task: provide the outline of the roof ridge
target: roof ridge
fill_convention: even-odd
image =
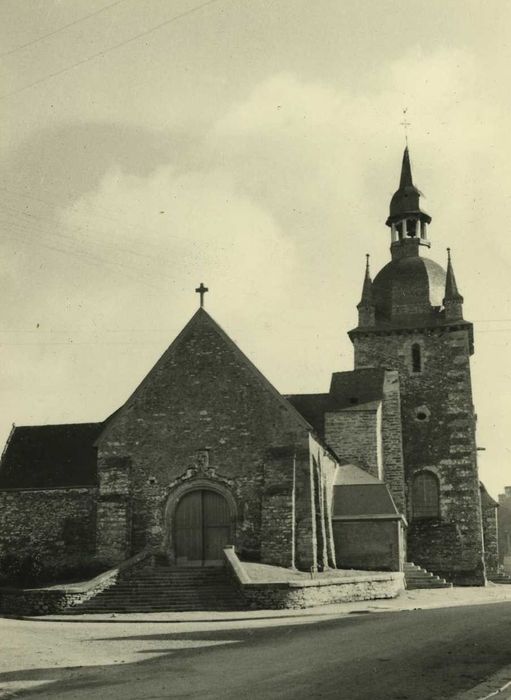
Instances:
[[[213,317],[201,306],[189,320],[156,362],[150,369],[122,406],[106,420],[103,431],[97,436],[96,443],[100,440],[122,411],[145,384],[152,373],[159,366],[176,350],[193,327],[202,320],[210,324],[212,328],[234,351],[249,368],[257,379],[281,404],[289,412],[299,421],[303,428],[317,436],[313,427],[273,385],[245,354]]]

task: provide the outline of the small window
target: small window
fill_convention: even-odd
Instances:
[[[412,373],[420,373],[422,370],[422,364],[421,347],[418,343],[414,343],[411,348],[412,362]]]
[[[437,477],[433,474],[429,472],[421,472],[415,476],[413,480],[412,497],[412,510],[414,519],[430,519],[439,518],[440,514],[439,499],[439,483]]]
[[[429,421],[430,416],[430,412],[427,406],[423,405],[416,408],[414,414],[415,420],[419,422],[425,422]]]

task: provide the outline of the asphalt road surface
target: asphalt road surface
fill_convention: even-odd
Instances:
[[[41,667],[27,671],[0,673],[0,683],[31,678],[46,681],[44,685],[10,696],[75,700],[89,699],[128,700],[153,700],[167,698],[241,700],[330,698],[352,700],[440,700],[472,688],[511,663],[511,603],[430,610],[350,615],[309,624],[294,624],[291,618],[281,627],[189,631],[186,625],[172,627],[172,631],[153,633],[150,625],[137,626],[129,638],[141,660],[118,665],[106,664],[86,667],[87,658],[83,658],[83,666],[63,669]],[[119,640],[115,624],[107,624],[96,648],[98,652]],[[160,656],[148,659],[143,656],[156,640]],[[37,622],[38,628],[43,635],[45,622]]]

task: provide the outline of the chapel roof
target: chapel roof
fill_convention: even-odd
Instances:
[[[332,514],[334,518],[364,517],[370,519],[370,516],[390,516],[401,517],[397,509],[387,485],[383,481],[375,483],[358,483],[338,485],[334,485]]]
[[[94,442],[102,427],[103,423],[80,423],[73,424],[26,426],[14,427],[9,438],[0,463],[0,489],[37,488],[51,488],[81,486],[95,486],[97,482],[97,456]]]
[[[336,519],[365,519],[370,520],[375,517],[390,519],[399,519],[401,515],[395,504],[391,493],[386,483],[355,464],[349,463],[339,465],[336,474],[333,491],[332,516]]]

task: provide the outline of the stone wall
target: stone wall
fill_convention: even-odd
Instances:
[[[292,582],[281,584],[250,584],[242,586],[242,592],[248,604],[255,609],[298,609],[330,604],[390,598],[396,597],[404,588],[404,579],[402,573],[392,573],[388,572],[350,578],[346,577],[328,581]]]
[[[108,570],[88,581],[72,584],[57,586],[27,589],[8,587],[0,587],[0,612],[9,615],[46,615],[64,612],[74,612],[79,606],[113,585],[126,574],[129,575],[132,570],[152,566],[151,552],[144,551],[114,569]]]
[[[407,492],[408,544],[408,559],[459,583],[484,584],[484,571],[482,525],[475,443],[475,417],[472,398],[469,360],[470,350],[470,325],[462,322],[458,327],[440,327],[422,330],[366,331],[351,332],[355,353],[355,367],[383,367],[398,370],[400,383],[403,448]],[[414,474],[425,469],[435,472],[440,484],[440,518],[414,522],[411,489]],[[412,369],[411,350],[413,343],[420,344],[422,355],[422,370],[415,374]]]
[[[400,387],[398,371],[386,371],[384,379],[382,414],[382,427],[383,479],[388,485],[395,504],[399,511],[406,516],[406,501],[402,433]]]
[[[97,530],[97,556],[103,560],[113,563],[126,559],[131,550],[131,505],[130,471],[131,461],[129,457],[109,456],[100,453],[98,460],[99,488],[98,514],[97,519],[100,525]]]
[[[325,439],[335,452],[342,463],[352,463],[361,467],[380,480],[383,476],[382,459],[381,426],[381,417],[382,409],[381,405],[374,402],[367,406],[362,405],[325,413]]]
[[[261,560],[269,564],[277,564],[287,567],[295,567],[295,496],[296,464],[297,456],[294,447],[281,447],[268,450],[264,466],[264,487],[262,497],[261,539]],[[275,527],[275,521],[280,522],[280,528]]]
[[[112,553],[112,559],[126,557],[149,545],[160,548],[172,558],[172,530],[176,491],[194,483],[217,485],[231,493],[235,509],[233,543],[245,558],[261,559],[261,533],[263,513],[272,510],[272,518],[266,517],[264,524],[265,552],[274,559],[276,540],[270,545],[270,528],[278,538],[284,529],[289,529],[290,507],[289,495],[276,494],[277,469],[267,448],[286,446],[299,451],[307,448],[309,431],[305,422],[259,373],[206,313],[201,311],[196,315],[119,412],[115,414],[98,441],[100,484],[106,483],[103,474],[115,457],[118,465],[130,464],[130,483],[131,537],[124,552]],[[296,511],[297,558],[305,562],[313,561],[314,534],[312,530],[310,506],[310,467],[301,463],[296,468],[296,488],[302,503]],[[282,484],[290,484],[293,477],[294,461],[290,459],[280,463]],[[98,521],[98,533],[110,522],[102,509]],[[284,556],[286,566],[290,557],[288,548]]]
[[[316,547],[316,559],[312,564],[311,569],[323,571],[329,568],[336,568],[336,558],[332,526],[332,513],[333,491],[337,468],[337,462],[333,457],[313,436],[309,436],[309,461],[311,472],[311,508],[315,533]]]
[[[380,571],[401,571],[403,562],[402,541],[404,536],[402,529],[402,520],[395,520],[369,519],[347,520],[334,519],[333,530],[336,549],[337,564],[341,568]]]
[[[397,371],[385,371],[382,401],[352,406],[346,409],[325,413],[325,439],[339,457],[341,463],[352,463],[363,468],[374,476],[387,482],[397,507],[401,513],[406,514],[404,467],[402,438],[399,378]]]
[[[81,571],[88,573],[95,557],[96,506],[97,488],[56,488],[47,490],[25,489],[0,491],[0,574],[6,581],[13,577],[9,572],[19,572],[21,578],[50,580],[63,575],[74,575]]]
[[[256,583],[250,579],[245,567],[236,554],[233,547],[224,549],[226,569],[232,581],[238,588],[241,594],[249,606],[254,609],[270,609],[303,608],[326,604],[388,598],[396,597],[404,588],[404,576],[402,572],[374,572],[349,576],[344,575],[336,576],[334,572],[330,572],[327,578],[315,578],[308,580],[291,580],[284,582],[269,581]]]

